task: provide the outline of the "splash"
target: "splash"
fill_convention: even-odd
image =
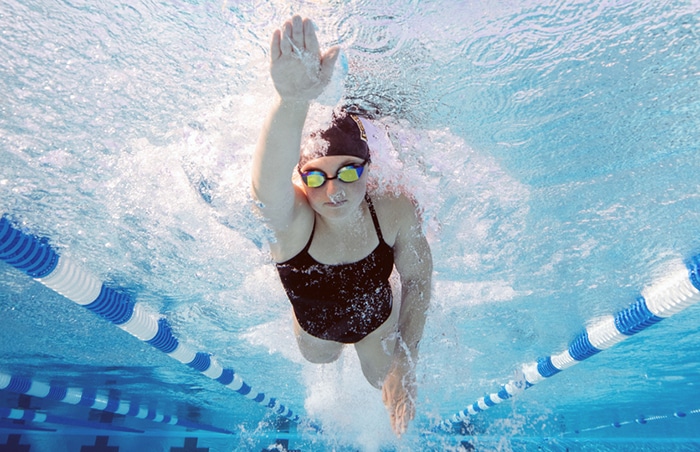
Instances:
[[[331,444],[356,447],[368,451],[379,451],[382,447],[395,443],[396,439],[392,432],[388,415],[381,399],[381,392],[370,385],[363,376],[359,360],[352,347],[346,347],[339,360],[330,364],[305,366],[302,371],[303,378],[307,391],[305,406],[306,412],[323,426],[322,440]]]

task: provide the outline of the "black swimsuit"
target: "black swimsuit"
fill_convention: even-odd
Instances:
[[[389,318],[392,308],[392,291],[389,280],[394,264],[393,249],[384,241],[374,208],[368,195],[366,198],[379,241],[378,246],[366,257],[354,263],[333,265],[322,264],[313,259],[308,252],[313,239],[314,229],[305,247],[300,253],[285,262],[276,264],[283,285],[289,298],[300,326],[308,333],[319,338],[344,343],[356,343],[376,329]]]

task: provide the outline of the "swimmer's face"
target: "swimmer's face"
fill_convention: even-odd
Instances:
[[[351,212],[355,212],[357,207],[361,204],[366,192],[366,185],[368,166],[366,166],[362,172],[360,179],[354,182],[344,182],[338,179],[326,180],[322,187],[312,188],[302,185],[310,205],[319,214],[330,217],[342,217]],[[325,156],[308,161],[300,168],[302,172],[313,170],[321,171],[329,177],[335,177],[340,169],[350,165],[357,165],[365,162],[361,158],[352,156]]]

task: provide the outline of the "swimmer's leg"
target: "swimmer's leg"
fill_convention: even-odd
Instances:
[[[309,362],[317,364],[324,364],[334,362],[340,357],[344,344],[332,341],[322,339],[312,336],[301,328],[295,316],[293,321],[294,331],[299,348],[303,357]]]
[[[396,340],[396,336],[395,332],[391,331],[387,334],[379,334],[373,337],[374,333],[380,333],[381,327],[354,345],[360,361],[363,373],[368,382],[377,389],[381,389],[392,362],[393,358],[393,351]]]
[[[393,284],[394,300],[390,317],[377,329],[355,344],[354,345],[360,361],[363,373],[368,382],[377,389],[381,389],[387,374],[392,364],[394,352],[398,335],[398,321],[400,309],[400,298],[397,298],[397,288]]]

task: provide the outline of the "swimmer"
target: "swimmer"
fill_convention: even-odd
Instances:
[[[431,292],[432,256],[413,202],[403,195],[368,193],[367,177],[371,167],[370,152],[362,119],[340,110],[334,113],[330,127],[313,134],[302,151],[302,132],[310,104],[329,83],[339,52],[338,46],[321,52],[311,20],[295,16],[272,35],[270,73],[277,93],[275,104],[264,125],[254,156],[252,172],[252,192],[260,211],[276,240],[270,244],[271,254],[293,309],[293,328],[302,355],[311,363],[329,363],[337,360],[346,344],[353,344],[368,382],[382,391],[382,399],[389,413],[392,428],[399,437],[415,415],[416,383],[415,368]],[[400,291],[389,282],[394,268],[400,277]],[[293,184],[292,175],[297,172],[301,184]]]

